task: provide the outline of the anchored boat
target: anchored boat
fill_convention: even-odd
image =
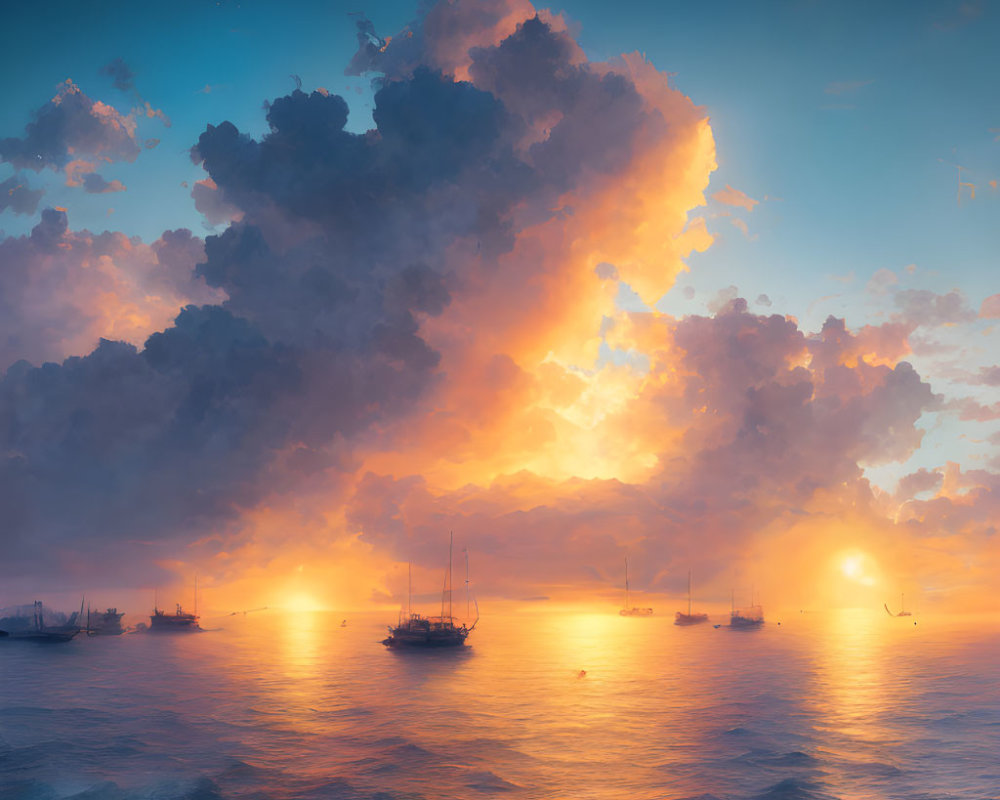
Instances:
[[[691,573],[689,570],[688,581],[688,608],[687,613],[676,611],[674,624],[684,626],[698,624],[709,621],[707,613],[692,613],[691,594]]]
[[[408,572],[408,592],[407,617],[398,621],[397,626],[388,626],[389,636],[381,642],[388,648],[431,648],[463,646],[466,639],[478,622],[478,604],[476,604],[477,616],[471,627],[457,623],[453,615],[452,592],[452,549],[453,537],[449,538],[449,557],[442,597],[440,616],[425,617],[411,611],[411,583]],[[466,586],[468,592],[468,555],[466,550]],[[445,605],[447,601],[447,614],[445,614]]]
[[[625,606],[618,612],[622,616],[651,616],[654,610],[650,607],[638,607],[630,606],[630,588],[628,568],[628,558],[626,555],[625,562]]]

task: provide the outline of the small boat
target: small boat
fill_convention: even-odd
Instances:
[[[82,612],[82,602],[80,612],[73,612],[66,624],[55,626],[45,626],[43,606],[42,601],[34,601],[33,608],[33,616],[29,624],[27,617],[21,617],[9,618],[4,621],[5,629],[0,632],[0,638],[10,641],[21,640],[42,643],[63,643],[72,640],[81,630],[79,622]]]
[[[628,572],[628,558],[626,555],[625,564],[625,603],[624,607],[620,609],[619,614],[622,616],[639,616],[644,617],[653,615],[653,609],[650,607],[636,607],[630,606],[630,588]]]
[[[389,636],[381,642],[388,648],[419,648],[423,649],[447,647],[461,647],[478,622],[478,603],[477,616],[471,627],[461,624],[457,624],[452,612],[452,547],[453,537],[449,539],[449,558],[441,604],[441,612],[440,616],[426,617],[411,611],[411,583],[408,576],[408,592],[407,617],[398,621],[396,626],[388,626]],[[466,552],[466,567],[468,575],[468,557]],[[444,614],[446,599],[448,613]],[[465,583],[468,589],[468,576]]]
[[[753,604],[749,606],[740,608],[735,607],[735,599],[733,593],[733,599],[730,622],[730,627],[738,629],[750,629],[762,626],[764,622],[764,617],[761,604]],[[753,603],[753,592],[751,599]]]
[[[124,633],[124,628],[121,623],[124,612],[118,612],[116,608],[107,608],[105,612],[91,612],[88,607],[86,631],[88,635],[120,635]]]
[[[676,611],[674,624],[684,626],[699,624],[708,621],[708,615],[705,613],[692,613],[691,606],[691,573],[689,570],[688,581],[688,608],[687,613]]]
[[[194,594],[194,613],[187,613],[183,611],[181,604],[176,604],[176,611],[173,615],[159,609],[154,596],[154,612],[150,619],[150,624],[147,631],[153,633],[176,633],[199,632],[203,630],[199,625],[199,617],[197,613],[197,578],[196,576]]]
[[[899,613],[893,614],[888,607],[886,603],[884,603],[884,607],[888,615],[892,617],[907,617],[912,616],[912,612],[904,610],[904,603],[903,605],[904,596],[905,595],[901,594],[901,609]]]
[[[176,613],[170,614],[154,606],[154,612],[150,619],[150,624],[147,630],[153,633],[198,632],[202,631],[199,625],[199,615],[192,613],[185,613],[180,604],[176,604]]]

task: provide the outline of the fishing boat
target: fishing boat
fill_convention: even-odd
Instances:
[[[195,578],[194,603],[194,613],[188,613],[183,611],[181,604],[176,604],[176,610],[174,614],[170,614],[159,608],[154,596],[154,612],[150,619],[150,624],[147,630],[152,633],[176,633],[199,632],[203,630],[199,625],[199,617],[197,613],[197,578]]]
[[[124,628],[121,622],[124,612],[118,612],[116,608],[107,608],[105,612],[92,612],[88,607],[87,616],[86,632],[90,635],[120,635],[124,633]]]
[[[691,592],[691,573],[689,570],[688,579],[688,608],[687,613],[676,611],[674,624],[684,626],[699,624],[708,621],[708,615],[705,613],[692,613]]]
[[[80,612],[74,612],[65,624],[54,626],[45,625],[43,605],[41,601],[34,601],[32,617],[29,622],[27,617],[6,618],[3,622],[5,627],[0,638],[10,641],[20,640],[44,643],[63,643],[72,640],[81,630],[79,622],[82,612],[82,601]]]
[[[750,606],[739,608],[735,607],[735,593],[733,593],[730,623],[730,628],[743,629],[750,629],[762,626],[764,622],[764,617],[761,605],[752,603],[754,599],[752,591]]]
[[[389,636],[381,642],[388,648],[418,648],[422,649],[448,647],[461,647],[478,622],[478,604],[476,604],[477,614],[476,619],[470,627],[457,623],[453,614],[452,591],[452,566],[453,536],[450,535],[448,565],[446,571],[444,588],[442,592],[441,611],[439,616],[426,617],[412,611],[412,583],[408,568],[408,592],[407,615],[405,619],[400,618],[395,626],[388,626]],[[468,555],[466,550],[466,583],[468,599]],[[444,613],[447,602],[447,614]]]
[[[624,607],[620,609],[619,614],[622,616],[639,616],[643,617],[652,615],[654,610],[650,607],[635,607],[630,605],[630,588],[628,568],[628,558],[626,555],[625,562],[625,602]]]
[[[886,603],[884,603],[884,607],[888,615],[892,617],[907,617],[912,616],[912,612],[905,610],[903,601],[904,599],[904,594],[901,594],[901,601],[900,612],[894,615],[888,607]]]

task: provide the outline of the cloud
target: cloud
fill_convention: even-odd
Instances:
[[[759,294],[755,302],[759,305],[766,307],[769,307],[773,304],[767,294]]]
[[[979,310],[979,317],[983,318],[994,319],[1000,318],[1000,294],[995,294],[984,299]]]
[[[963,421],[987,422],[1000,419],[1000,402],[985,405],[972,398],[966,397],[950,399],[945,407],[958,413],[959,419]]]
[[[968,306],[967,300],[961,292],[954,290],[942,295],[926,290],[901,290],[894,293],[894,300],[904,317],[915,324],[930,327],[970,322],[976,318],[976,312]]]
[[[118,180],[114,180],[109,182],[96,173],[88,173],[83,178],[83,187],[85,192],[95,194],[109,193],[125,191],[126,187]]]
[[[210,178],[195,182],[191,192],[191,196],[195,203],[196,209],[205,216],[206,221],[211,225],[227,224],[232,221],[237,221],[242,218],[243,214],[237,207],[226,202],[212,179]]]
[[[203,244],[186,231],[167,232],[151,246],[120,234],[69,230],[65,213],[47,208],[29,236],[6,238],[0,242],[0,371],[21,358],[39,364],[89,352],[100,338],[122,339],[140,345],[150,333],[164,328],[185,304],[218,301],[222,297],[193,275],[195,264],[203,258]]]
[[[0,507],[3,575],[49,572],[48,581],[128,571],[126,581],[148,581],[157,561],[195,558],[220,580],[256,574],[273,583],[289,557],[314,565],[335,550],[342,570],[384,599],[401,590],[397,562],[412,559],[418,572],[439,566],[442,531],[474,532],[484,589],[517,597],[584,588],[589,597],[619,581],[621,556],[631,551],[643,585],[669,590],[691,564],[728,592],[734,563],[755,570],[788,593],[810,590],[816,562],[854,535],[892,553],[898,502],[868,485],[866,466],[907,460],[922,443],[921,416],[942,402],[904,357],[912,328],[904,318],[855,330],[833,316],[816,332],[781,314],[754,315],[732,286],[713,299],[709,316],[623,310],[616,299],[627,287],[650,309],[713,239],[699,216],[716,158],[707,115],[639,54],[591,63],[560,20],[517,0],[434,3],[391,39],[362,24],[352,71],[377,73],[372,132],[347,131],[348,104],[331,93],[294,91],[266,105],[267,133],[255,139],[229,122],[206,126],[191,154],[209,176],[192,191],[201,213],[230,225],[204,241],[177,231],[150,246],[119,235],[71,232],[63,215],[48,209],[31,235],[0,243],[12,316],[4,318],[5,356],[12,362],[0,384]],[[943,322],[963,315],[961,302],[903,294],[900,313],[930,311]],[[100,155],[74,152],[74,160],[98,163]],[[933,515],[907,500],[907,514]]]
[[[111,78],[113,82],[114,87],[124,92],[131,92],[135,90],[134,81],[135,74],[121,57],[117,57],[101,68],[100,73]]]
[[[725,189],[719,191],[712,195],[713,199],[723,204],[736,207],[740,207],[752,212],[755,206],[760,202],[750,197],[743,192],[734,188],[727,184]]]
[[[10,209],[14,214],[34,214],[45,190],[32,190],[22,178],[15,175],[0,183],[0,212]]]
[[[109,162],[116,161],[133,162],[140,151],[135,135],[135,121],[129,116],[124,116],[109,105],[90,99],[72,81],[68,80],[59,85],[58,93],[36,112],[32,121],[26,125],[24,138],[7,138],[0,140],[0,158],[18,168],[29,168],[38,172],[45,168],[61,171],[71,160],[87,157]]]

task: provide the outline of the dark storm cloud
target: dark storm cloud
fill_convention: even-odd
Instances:
[[[83,156],[95,156],[111,161],[134,161],[140,150],[134,135],[134,122],[107,105],[91,99],[70,81],[62,83],[55,97],[35,112],[33,120],[27,124],[23,138],[0,138],[0,158],[18,168],[29,168],[39,172],[46,167],[61,170],[71,159]]]
[[[0,183],[0,212],[10,209],[14,214],[34,214],[45,190],[33,190],[29,188],[26,182],[18,176],[13,176]]]

